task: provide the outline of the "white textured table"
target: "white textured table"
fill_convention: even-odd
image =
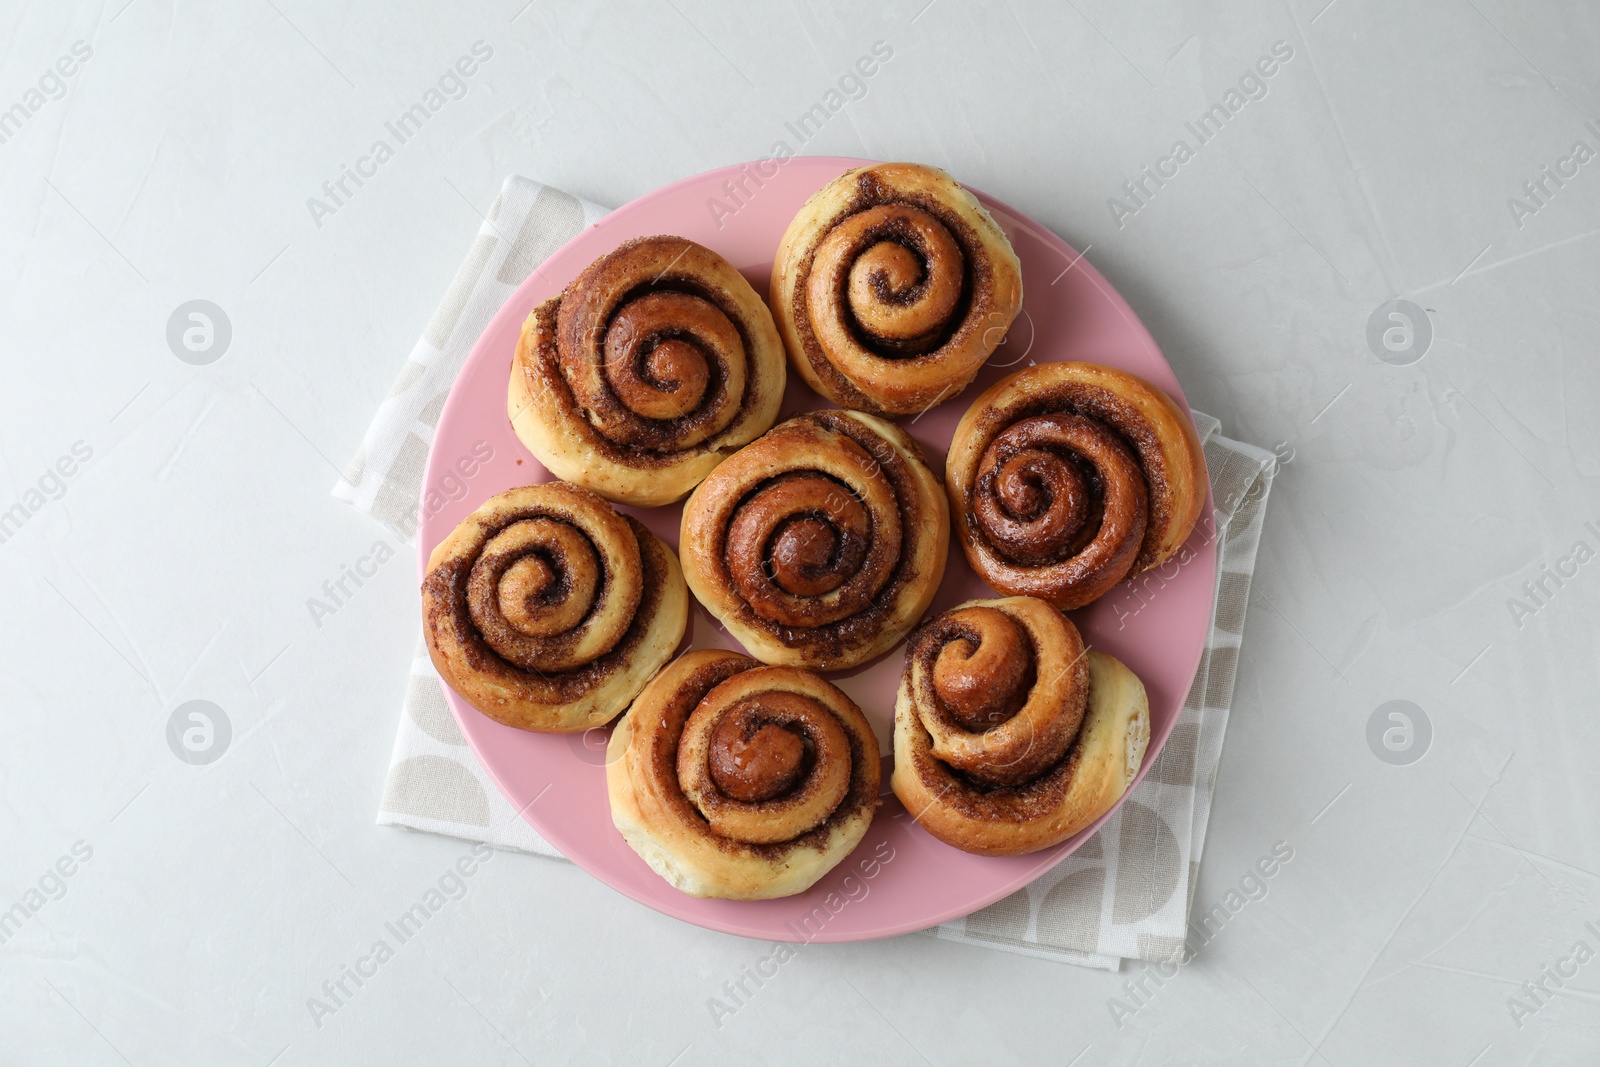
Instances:
[[[722,1063],[1578,1064],[1600,1060],[1600,678],[1594,634],[1600,621],[1600,239],[1600,16],[1592,4],[1500,0],[1026,4],[912,0],[871,14],[844,3],[726,12],[703,0],[602,8],[552,0],[497,5],[111,2],[0,9],[0,318],[5,327],[0,467],[0,1061],[23,1064]],[[802,951],[732,1016],[715,1021],[707,1004],[769,949],[648,913],[568,865],[497,853],[429,924],[356,983],[344,973],[468,848],[371,825],[417,623],[409,548],[318,618],[307,608],[383,535],[327,493],[506,174],[518,171],[610,205],[708,167],[769,155],[780,140],[791,151],[927,160],[1035,215],[1080,247],[1144,316],[1196,405],[1287,459],[1274,494],[1195,910],[1220,915],[1194,962],[1168,979],[1139,965],[1112,976],[915,937]],[[222,759],[201,767],[175,759],[165,732],[175,708],[197,698],[221,707],[232,730]],[[168,345],[169,319],[192,299],[220,307],[232,335]],[[846,77],[879,40],[893,54],[868,81]],[[1279,841],[1294,857],[1261,883],[1247,876]],[[1397,699],[1422,710],[1409,735],[1379,707]],[[307,1001],[343,981],[336,1011],[313,1014]]]

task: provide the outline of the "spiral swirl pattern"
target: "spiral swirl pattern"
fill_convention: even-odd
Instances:
[[[673,886],[697,896],[760,900],[804,891],[860,842],[877,807],[881,772],[877,741],[860,710],[838,689],[814,673],[796,668],[763,666],[749,657],[723,650],[695,650],[674,661],[646,686],[613,734],[606,766],[614,822],[633,848]]]
[[[673,553],[635,520],[618,514],[596,494],[578,487],[554,482],[511,490],[489,499],[432,552],[423,586],[424,632],[432,660],[447,683],[478,710],[506,724],[540,732],[572,732],[603,724],[622,710],[652,672],[669,658],[687,626],[687,591]]]
[[[911,638],[896,711],[894,790],[919,823],[946,843],[984,854],[1019,854],[1056,844],[1087,826],[1119,799],[1141,763],[1149,733],[1148,705],[1139,680],[1114,658],[1086,650],[1075,626],[1053,606],[1035,598],[1013,597],[964,603],[921,626]]]
[[[979,781],[994,785],[1019,785],[1059,761],[1077,732],[1087,703],[1088,675],[1083,646],[1075,628],[1046,604],[1039,608],[974,606],[948,612],[919,631],[907,653],[920,719],[931,737],[934,756]]]
[[[971,566],[992,586],[1003,593],[1041,597],[1063,609],[1078,608],[1098,599],[1124,578],[1164,562],[1177,551],[1194,527],[1206,495],[1204,458],[1189,420],[1166,394],[1133,375],[1088,363],[1052,363],[1029,368],[998,383],[975,402],[958,425],[949,452],[946,482],[961,544]]]
[[[925,611],[943,575],[948,549],[948,521],[944,496],[909,435],[883,421],[855,412],[823,411],[791,419],[730,458],[698,488],[685,506],[681,537],[686,579],[699,600],[758,658],[764,662],[843,670],[878,655],[902,637]]]
[[[782,343],[765,305],[741,275],[716,253],[684,238],[660,236],[632,240],[589,266],[558,297],[536,307],[523,327],[508,388],[508,411],[519,437],[554,474],[619,502],[655,506],[679,500],[729,452],[762,434],[775,420],[785,383]]]
[[[1005,235],[976,199],[940,169],[910,164],[883,164],[849,171],[814,195],[791,223],[780,244],[771,285],[772,304],[796,369],[814,389],[843,406],[881,414],[913,414],[956,395],[970,382],[1004,336],[1021,305],[1020,265]]]

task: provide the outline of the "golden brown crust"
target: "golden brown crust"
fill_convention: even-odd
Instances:
[[[784,351],[769,311],[742,275],[718,254],[682,237],[659,236],[633,239],[590,265],[558,296],[536,307],[525,322],[512,364],[507,401],[508,414],[521,441],[558,477],[587,487],[612,500],[646,507],[679,501],[727,455],[767,430],[776,418],[785,385]]]
[[[893,647],[927,610],[943,576],[948,553],[949,525],[945,496],[911,436],[891,424],[861,413],[829,410],[790,419],[729,459],[696,489],[684,508],[680,540],[686,581],[696,596],[754,656],[768,663],[836,670],[855,666]]]
[[[1208,486],[1203,453],[1190,419],[1166,393],[1134,375],[1090,362],[1044,363],[1009,376],[982,394],[965,413],[952,438],[945,478],[958,538],[971,567],[1000,593],[1043,597],[1063,609],[1079,608],[1103,595],[1124,578],[1167,561],[1187,539],[1203,507]]]
[[[618,514],[596,494],[579,487],[553,482],[509,490],[486,501],[431,552],[422,590],[424,635],[432,660],[442,679],[479,711],[507,725],[538,732],[576,732],[603,725],[623,710],[653,672],[670,658],[686,629],[688,597],[679,566],[671,550],[636,520]]]
[[[1021,265],[1004,233],[975,197],[937,167],[889,162],[850,170],[812,195],[790,224],[775,256],[770,292],[772,307],[794,368],[813,389],[844,407],[880,414],[912,414],[954,397],[969,384],[1006,333],[1021,307]]]
[[[988,855],[1017,855],[1051,847],[1081,831],[1110,809],[1128,788],[1142,761],[1151,729],[1144,686],[1121,662],[1101,653],[1085,651],[1074,625],[1049,604],[1033,598],[1014,597],[965,603],[922,626],[912,638],[895,712],[893,790],[915,820],[938,839],[965,851]],[[1003,713],[1005,693],[1022,693],[1012,715],[995,714],[996,724],[974,723],[966,714],[969,694],[984,690],[986,681]]]
[[[869,723],[846,695],[814,672],[766,665],[726,650],[694,650],[676,659],[648,683],[614,731],[607,755],[607,785],[613,821],[629,845],[667,882],[693,896],[748,900],[788,896],[808,889],[860,843],[878,806],[881,770],[878,746]]]

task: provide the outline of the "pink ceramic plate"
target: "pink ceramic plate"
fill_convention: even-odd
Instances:
[[[1058,847],[1021,857],[990,859],[947,847],[916,826],[888,789],[888,756],[884,776],[885,802],[859,849],[806,894],[769,902],[698,900],[668,886],[626,845],[611,823],[604,781],[605,730],[565,737],[525,733],[488,719],[447,689],[450,703],[467,741],[514,807],[560,851],[610,887],[658,911],[708,928],[770,940],[844,942],[898,935],[962,916],[1013,892],[1056,864],[1090,836],[1099,823]],[[510,364],[522,322],[536,304],[556,294],[591,261],[633,237],[664,233],[690,237],[728,258],[765,296],[772,258],[782,233],[801,204],[828,180],[866,161],[842,158],[794,158],[783,163],[725,168],[688,178],[633,201],[574,238],[523,282],[480,337],[442,410],[427,469],[418,563],[480,502],[508,488],[552,478],[515,437],[504,410]],[[939,471],[954,427],[972,399],[997,379],[1035,361],[1090,360],[1138,373],[1182,401],[1181,389],[1150,335],[1116,291],[1065,242],[1013,209],[979,193],[1008,235],[1022,263],[1025,297],[1022,314],[974,386],[916,419],[902,418]],[[1146,684],[1150,701],[1153,736],[1143,769],[1148,769],[1175,724],[1207,638],[1215,577],[1215,545],[1198,529],[1188,544],[1195,557],[1140,600],[1126,584],[1073,618],[1090,644],[1125,661]],[[904,657],[899,647],[859,669],[831,676],[872,719],[885,753],[890,753],[892,708]],[[976,578],[955,543],[934,611],[993,592]],[[739,648],[696,604],[685,646]],[[676,549],[681,507],[629,510]],[[791,373],[783,416],[827,406]],[[760,174],[763,185],[747,180],[738,210],[724,183],[744,172]],[[465,479],[461,475],[492,448],[492,457]]]

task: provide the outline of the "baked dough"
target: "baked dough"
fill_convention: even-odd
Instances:
[[[564,483],[551,482],[509,490],[487,500],[431,552],[422,589],[424,635],[431,658],[442,679],[479,711],[507,725],[536,732],[577,732],[605,724],[623,710],[652,674],[670,659],[685,632],[689,599],[679,565],[671,550],[635,519],[618,514],[594,492]]]
[[[769,899],[803,892],[844,859],[861,842],[879,805],[880,755],[871,726],[847,696],[820,676],[802,669],[764,666],[749,657],[727,650],[695,650],[682,655],[652,679],[614,730],[607,752],[607,786],[613,821],[627,843],[665,880],[688,895],[741,900]]]
[[[1066,610],[1081,607],[1102,596],[1123,579],[1163,563],[1175,553],[1191,533],[1206,500],[1207,478],[1203,453],[1190,419],[1165,392],[1132,374],[1091,362],[1042,363],[1007,377],[983,393],[964,414],[951,440],[945,478],[958,538],[970,565],[991,586],[1001,593],[1041,597]]]
[[[632,239],[590,265],[558,296],[536,307],[525,322],[513,360],[508,389],[508,413],[518,437],[553,474],[621,503],[650,507],[679,501],[729,453],[765,432],[776,419],[786,380],[783,349],[769,310],[742,275],[720,255],[683,237],[660,236]]]
[[[912,637],[895,711],[893,790],[915,820],[939,840],[965,851],[987,855],[1017,855],[1051,847],[1082,831],[1114,806],[1136,776],[1148,745],[1150,726],[1147,696],[1138,677],[1114,657],[1085,649],[1075,626],[1051,605],[1031,597],[969,601],[924,624]]]
[[[889,649],[907,633],[929,607],[944,573],[950,543],[946,497],[911,436],[890,423],[858,412],[826,410],[791,418],[730,458],[693,492],[683,511],[680,541],[686,580],[697,598],[753,656],[767,663],[835,670],[851,668]]]
[[[771,304],[794,368],[813,389],[842,406],[880,414],[910,414],[959,395],[1004,338],[1023,301],[1020,263],[1003,231],[975,197],[939,168],[907,163],[885,163],[850,170],[814,194],[791,222],[778,247],[771,282]]]

